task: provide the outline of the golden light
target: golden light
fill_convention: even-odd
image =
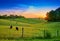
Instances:
[[[24,11],[20,10],[9,10],[5,12],[6,11],[0,12],[2,15],[2,13],[4,14],[11,15],[9,14],[17,15],[21,15],[27,18],[45,18],[46,16],[46,14],[49,10],[50,12],[50,9],[44,8],[36,8],[32,6],[29,7],[29,8]]]

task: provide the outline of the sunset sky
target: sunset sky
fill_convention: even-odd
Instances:
[[[60,8],[60,0],[0,0],[0,14],[3,14],[1,15],[5,14],[9,15],[10,14],[16,15],[14,14],[19,15],[21,15],[26,17],[27,18],[34,18],[43,17],[43,19],[48,11],[49,13],[49,11],[57,9],[59,6]]]

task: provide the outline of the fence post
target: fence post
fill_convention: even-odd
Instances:
[[[44,39],[45,37],[45,29],[44,31]]]
[[[22,26],[22,38],[24,38],[24,28]]]
[[[57,30],[56,35],[57,33],[57,37],[59,37],[59,30]]]

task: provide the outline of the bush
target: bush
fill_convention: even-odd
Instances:
[[[51,39],[52,37],[51,38],[51,33],[47,31],[44,30],[44,38],[47,39]]]

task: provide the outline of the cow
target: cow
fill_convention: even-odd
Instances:
[[[12,25],[11,24],[10,29],[12,29]]]
[[[18,31],[18,27],[16,27],[17,32]]]

